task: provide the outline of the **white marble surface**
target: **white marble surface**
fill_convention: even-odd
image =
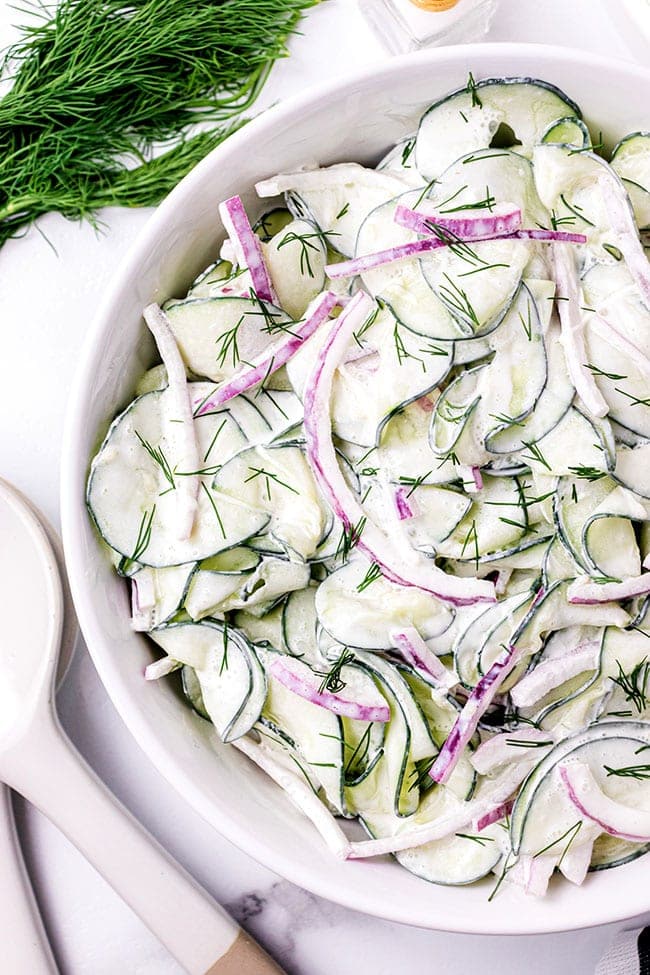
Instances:
[[[260,939],[292,975],[389,975],[415,968],[450,975],[476,970],[503,975],[528,974],[587,975],[614,934],[612,927],[566,935],[513,939],[463,937],[407,928],[358,915],[301,891],[252,861],[205,825],[155,771],[123,725],[101,685],[85,650],[80,647],[59,697],[60,712],[70,736],[109,786],[174,855]],[[0,473],[26,491],[57,524],[59,449],[68,388],[74,373],[76,354],[105,283],[148,216],[148,211],[105,211],[102,234],[50,215],[22,239],[9,243],[0,253],[0,317],[3,339],[0,361]],[[40,815],[17,800],[17,815],[28,864],[62,973],[70,975],[175,975],[181,970],[81,857]],[[386,57],[357,14],[354,0],[329,0],[311,12],[293,46],[293,57],[278,66],[262,98],[266,104],[328,76]],[[643,57],[633,33],[619,34],[610,16],[619,3],[609,0],[502,0],[489,39],[564,43],[619,57]],[[0,7],[0,42],[9,39],[15,11],[7,4]]]

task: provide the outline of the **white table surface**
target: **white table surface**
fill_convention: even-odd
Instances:
[[[156,772],[123,725],[101,685],[84,647],[80,646],[59,698],[60,714],[70,735],[101,777],[163,844],[273,952],[291,975],[384,975],[415,969],[451,975],[477,970],[490,974],[588,975],[615,932],[612,926],[572,934],[522,938],[463,937],[413,929],[361,916],[301,891],[251,860],[208,827]],[[0,474],[18,484],[58,525],[59,453],[68,390],[74,374],[77,354],[104,286],[151,211],[105,210],[103,233],[49,214],[21,240],[12,241],[0,251],[0,318],[3,336],[0,357]],[[19,800],[15,801],[25,855],[60,968],[67,975],[180,975],[179,967],[66,840],[37,813]],[[267,104],[323,79],[387,57],[357,13],[355,0],[330,0],[311,11],[292,46],[293,56],[276,67],[260,104]],[[632,32],[619,33],[610,17],[619,0],[502,0],[488,39],[563,43],[622,58],[643,57],[643,49]],[[11,22],[19,15],[7,5],[0,6],[0,43],[12,38]]]

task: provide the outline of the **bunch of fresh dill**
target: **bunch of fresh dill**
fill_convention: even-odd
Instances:
[[[237,117],[254,102],[275,60],[287,54],[286,42],[304,11],[319,0],[156,0],[61,0],[56,6],[28,9],[35,18],[5,55],[0,70],[11,86],[0,102],[0,245],[45,212],[55,210],[70,218],[92,218],[101,206],[144,206],[157,204],[192,166],[242,122]],[[190,127],[208,122],[211,128],[189,136]],[[172,147],[151,156],[163,143]]]

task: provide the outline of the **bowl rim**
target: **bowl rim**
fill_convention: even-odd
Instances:
[[[439,917],[413,919],[408,905],[396,898],[379,909],[371,893],[360,896],[359,892],[323,885],[300,861],[268,848],[261,839],[240,826],[235,816],[222,816],[216,824],[213,803],[205,797],[199,784],[162,745],[141,711],[133,707],[116,667],[112,665],[106,637],[94,612],[91,586],[81,554],[85,504],[79,500],[79,462],[86,471],[89,458],[79,456],[85,402],[92,384],[100,340],[108,327],[112,306],[118,301],[132,267],[142,261],[155,237],[164,229],[169,215],[177,211],[222,154],[235,153],[259,133],[282,130],[282,123],[375,76],[382,76],[387,82],[413,64],[453,63],[461,59],[469,65],[474,57],[496,56],[502,58],[527,56],[533,65],[540,56],[546,63],[573,64],[578,71],[585,67],[605,72],[615,70],[637,75],[650,88],[650,70],[641,64],[560,45],[497,42],[449,46],[400,55],[384,62],[374,62],[321,84],[316,84],[268,108],[214,149],[187,174],[157,208],[123,256],[96,311],[84,342],[68,402],[61,449],[61,509],[62,533],[68,575],[80,627],[97,672],[115,708],[144,753],[171,786],[184,796],[190,806],[222,835],[256,861],[304,889],[351,909],[391,921],[424,928],[465,934],[530,935],[570,931],[627,920],[650,910],[650,896],[632,912],[601,897],[602,905],[588,921],[554,912],[518,924],[515,910],[506,918],[502,912],[489,923]]]

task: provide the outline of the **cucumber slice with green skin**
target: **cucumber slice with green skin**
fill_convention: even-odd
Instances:
[[[459,886],[471,884],[481,879],[494,870],[502,858],[503,829],[497,824],[492,824],[477,834],[472,832],[453,834],[440,840],[396,853],[395,857],[399,864],[423,880],[443,886]],[[438,812],[434,807],[442,805],[439,799],[427,796],[422,804],[427,810],[418,811],[413,818],[425,822],[445,811],[442,807]]]
[[[404,181],[420,188],[425,181],[415,166],[415,151],[416,133],[409,137],[399,141],[379,162],[376,167],[377,171],[394,174]]]
[[[315,225],[305,220],[292,220],[276,233],[262,248],[265,262],[278,298],[278,304],[295,320],[301,319],[310,303],[325,287],[325,265],[327,261],[327,247],[322,235]]]
[[[483,656],[497,656],[501,649],[500,643],[509,644],[521,621],[525,617],[533,597],[532,592],[525,592],[508,597],[484,610],[469,621],[467,627],[458,634],[453,650],[454,658],[454,667],[462,684],[469,690],[475,687],[481,675],[481,662]]]
[[[250,577],[261,561],[261,556],[245,547],[238,547],[222,553],[210,559],[206,559],[195,567],[189,582],[185,597],[184,608],[192,619],[196,620],[206,615],[221,615],[208,612],[216,608],[221,602],[234,593],[241,587],[245,578]]]
[[[415,512],[413,517],[402,522],[401,526],[413,547],[426,552],[437,552],[442,544],[455,530],[472,506],[472,500],[460,491],[436,485],[418,484],[406,492],[406,499]],[[373,511],[372,499],[375,495],[371,493],[366,502],[366,510]]]
[[[302,449],[298,446],[282,445],[250,448],[243,451],[223,465],[214,478],[213,486],[218,495],[235,499],[266,515],[268,519],[268,532],[274,541],[304,559],[312,556],[329,528],[332,515],[325,507]]]
[[[259,387],[257,391],[248,397],[240,395],[234,400],[235,404],[248,400],[260,411],[270,429],[270,435],[269,440],[276,440],[280,437],[284,437],[297,426],[302,423],[303,417],[302,403],[292,390],[266,389]],[[249,436],[250,443],[256,442],[253,437]]]
[[[484,453],[471,427],[473,416],[479,404],[481,379],[482,375],[488,368],[488,364],[482,364],[472,369],[464,371],[450,383],[438,399],[432,414],[429,435],[429,444],[436,457],[444,459],[453,456],[460,462],[472,464],[475,459],[481,464],[484,459]]]
[[[636,223],[640,228],[645,229],[650,225],[650,133],[644,132],[638,132],[630,135],[621,140],[615,148],[610,161],[611,168],[621,177],[630,198],[634,210]]]
[[[627,767],[639,764],[638,747],[650,745],[650,724],[638,721],[603,721],[595,724],[576,735],[559,742],[540,762],[530,774],[519,792],[511,816],[511,840],[513,851],[519,855],[534,855],[551,844],[558,845],[558,854],[562,852],[562,837],[566,843],[569,830],[578,828],[581,817],[562,789],[558,778],[553,773],[559,763],[569,759],[587,761],[598,782],[610,797],[630,804],[630,781],[636,788],[637,803],[644,797],[647,804],[647,784],[626,777],[608,776],[603,766],[603,759],[611,767]]]
[[[307,220],[315,224],[332,250],[346,257],[354,256],[354,248],[360,224],[372,209],[403,191],[405,185],[403,180],[391,173],[367,169],[355,163],[342,163],[317,170],[281,175],[258,186],[258,193],[265,196],[285,192],[287,206],[295,219]]]
[[[425,681],[424,677],[406,665],[398,664],[397,669],[409,686],[414,697],[427,722],[430,733],[438,749],[443,745],[457,718],[460,707],[452,697],[441,694],[439,688],[432,687]],[[460,799],[469,800],[475,791],[477,779],[476,773],[467,754],[463,754],[446,786]],[[423,782],[420,787],[421,793],[425,793],[434,786],[433,780]],[[476,741],[471,746],[475,747]]]
[[[428,434],[434,404],[431,397],[423,397],[405,408],[391,418],[382,430],[379,446],[360,463],[357,468],[379,466],[393,483],[411,488],[415,483],[426,484],[445,484],[458,479],[458,472],[452,460],[442,461],[431,450],[428,440]]]
[[[423,269],[425,260],[434,259],[428,255],[425,259],[405,259],[362,273],[361,279],[367,292],[388,306],[400,324],[423,338],[446,342],[473,336],[473,329],[453,317],[428,284]],[[415,207],[422,196],[422,190],[410,190],[383,203],[368,214],[360,227],[355,248],[355,256],[360,257],[417,240],[418,234],[396,223],[394,217],[397,206]]]
[[[181,672],[183,692],[193,709],[198,715],[206,720],[211,721],[210,717],[205,707],[203,700],[200,683],[195,671],[191,666],[184,665]]]
[[[545,346],[547,358],[547,382],[529,416],[519,421],[515,424],[507,423],[497,426],[486,436],[485,447],[490,453],[500,455],[511,455],[518,451],[529,452],[528,444],[535,443],[556,426],[569,409],[575,397],[575,390],[569,378],[560,341],[560,330],[553,324],[546,333]]]
[[[552,123],[543,135],[540,141],[544,143],[560,144],[580,148],[587,148],[592,146],[590,133],[582,118],[569,116],[558,120]]]
[[[149,629],[168,622],[183,606],[195,568],[193,563],[159,568],[144,567],[133,576],[132,584],[137,587],[138,601],[141,611],[137,616],[138,628]],[[153,604],[142,604],[142,596],[145,591],[153,595]]]
[[[580,470],[594,478],[612,471],[615,463],[613,437],[607,421],[600,421],[600,428],[576,407],[571,407],[553,428],[535,443],[534,450],[530,450],[527,455],[527,461],[532,471],[536,473],[568,477]]]
[[[571,552],[556,534],[547,550],[542,563],[542,582],[545,589],[549,589],[554,582],[565,580],[573,580],[581,571],[581,567],[575,560]]]
[[[634,448],[619,447],[616,454],[616,464],[612,477],[622,485],[632,491],[641,498],[650,500],[650,444],[642,444]]]
[[[437,555],[458,560],[474,561],[476,566],[485,557],[496,554],[498,558],[506,552],[512,553],[520,548],[530,530],[528,509],[522,484],[517,478],[495,478],[486,475],[483,479],[483,487],[472,503],[467,513],[445,540],[437,545]]]
[[[221,575],[200,569],[193,577],[185,604],[188,613],[194,620],[206,616],[221,616],[226,613],[240,609],[255,613],[276,602],[287,593],[302,589],[308,584],[310,576],[309,565],[270,557],[261,559],[255,569],[245,575]]]
[[[610,693],[603,716],[607,718],[625,717],[647,721],[650,716],[650,705],[646,696],[647,683],[646,664],[648,652],[648,635],[644,629],[629,629],[623,630],[610,627],[604,632],[599,680],[604,691]]]
[[[415,161],[418,169],[426,179],[436,178],[456,159],[465,154],[488,148],[498,142],[502,145],[516,146],[521,153],[529,152],[532,146],[541,140],[553,122],[571,116],[582,117],[578,106],[559,89],[542,80],[526,78],[496,78],[483,80],[454,92],[434,103],[422,117],[417,135]],[[445,132],[445,139],[440,138],[440,131]]]
[[[635,844],[607,834],[603,834],[596,839],[593,849],[590,870],[594,872],[614,868],[636,860],[650,850],[650,844]]]
[[[263,715],[280,728],[292,739],[309,773],[310,778],[316,779],[322,786],[329,803],[341,813],[345,808],[343,794],[343,775],[344,763],[343,732],[340,718],[331,712],[295,694],[267,672],[268,693],[263,707]],[[268,666],[270,651],[259,650],[263,665]]]
[[[289,594],[282,610],[282,628],[285,644],[290,654],[300,657],[310,664],[316,664],[323,663],[323,659],[317,648],[316,631],[318,620],[315,604],[316,586],[312,585],[306,588]]]
[[[442,382],[453,365],[453,346],[428,344],[402,327],[387,307],[380,303],[358,332],[345,360],[339,365],[334,377],[332,399],[333,430],[337,436],[347,441],[368,448],[378,443],[384,426],[395,412],[432,390]],[[302,397],[318,355],[329,334],[329,328],[319,330],[289,362],[288,373],[297,394]]]
[[[166,390],[146,394],[136,400],[113,422],[99,451],[92,463],[87,490],[87,504],[99,532],[111,547],[127,558],[155,568],[202,560],[236,545],[261,531],[269,522],[269,514],[212,490],[211,483],[215,465],[234,454],[246,444],[243,434],[228,412],[195,418],[194,428],[198,443],[199,455],[206,467],[201,476],[194,527],[188,539],[180,540],[176,537],[175,494],[169,481],[183,475],[176,470],[176,460],[167,442],[166,432],[170,408]],[[201,395],[206,386],[191,384],[190,394]],[[165,460],[164,464],[154,457],[149,447]]]
[[[352,787],[360,784],[373,770],[383,756],[386,732],[386,724],[378,722],[367,722],[354,720],[346,717],[342,717],[345,756],[344,779],[346,787]]]
[[[262,242],[267,243],[275,236],[285,229],[293,220],[291,213],[286,207],[275,207],[262,214],[253,226],[253,229]]]
[[[259,718],[266,695],[266,682],[263,670],[251,645],[243,634],[217,621],[205,620],[199,623],[177,623],[152,631],[150,635],[172,658],[194,668],[200,687],[204,706],[224,743],[233,741],[248,732]]]
[[[204,299],[192,299],[166,306],[166,314],[186,367],[194,374],[219,382],[230,378],[244,362],[250,362],[256,359],[283,334],[290,330],[294,320],[281,309],[253,298],[233,297],[217,297]]]
[[[242,631],[248,640],[257,647],[273,650],[277,652],[288,653],[288,649],[285,644],[282,627],[282,606],[276,606],[267,613],[259,617],[245,611],[239,611],[234,614],[233,621],[235,626]]]
[[[559,478],[554,501],[554,518],[560,539],[573,559],[584,572],[618,578],[638,575],[640,571],[640,557],[631,518],[645,518],[644,508],[625,489],[619,488],[611,477],[605,476],[590,480],[586,478]]]
[[[453,621],[453,612],[429,594],[414,588],[401,587],[380,576],[370,584],[363,585],[367,577],[368,563],[363,559],[355,559],[333,572],[318,588],[315,599],[315,605],[319,621],[329,635],[343,645],[370,650],[391,649],[390,631],[397,627],[415,626],[425,640],[443,633]]]

